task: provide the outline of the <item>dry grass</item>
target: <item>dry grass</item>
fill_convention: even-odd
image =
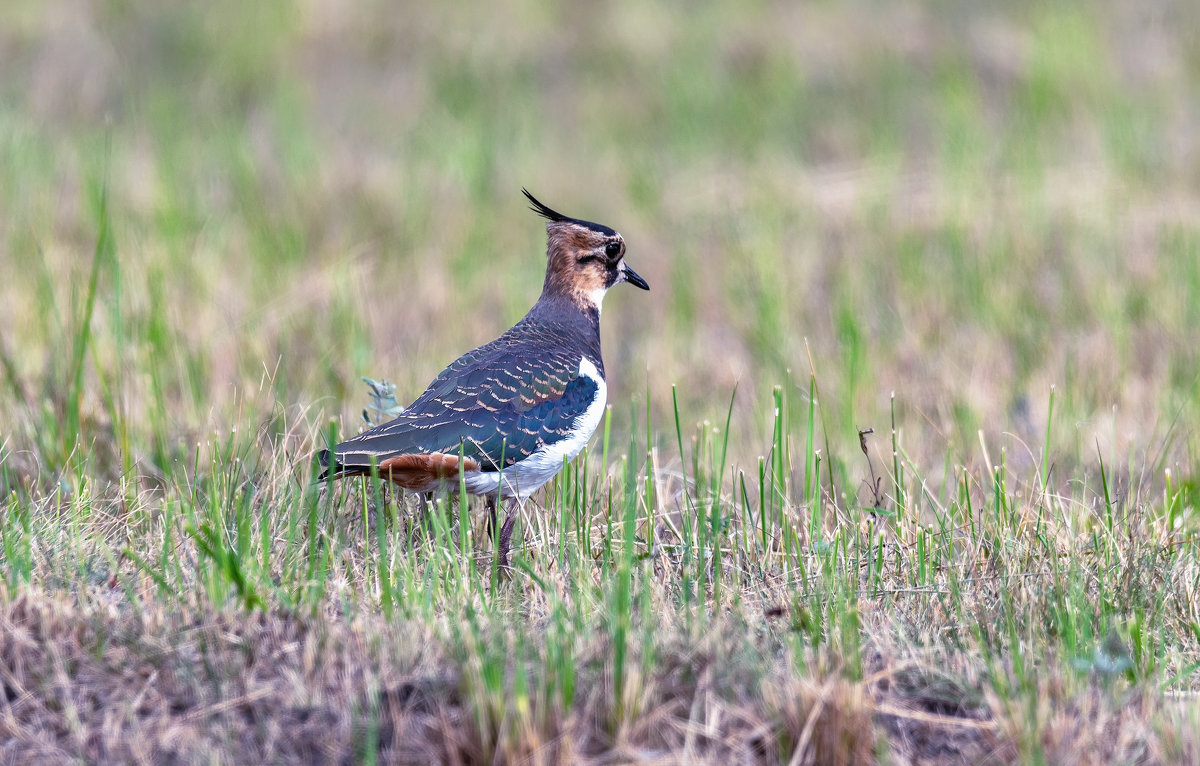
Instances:
[[[1025,763],[1036,752],[1050,763],[1187,763],[1200,753],[1193,723],[1175,705],[1143,690],[1117,692],[1094,683],[1068,694],[1053,675],[1041,687],[1034,711],[959,685],[961,681],[935,664],[884,662],[858,682],[810,654],[805,672],[792,660],[777,664],[757,689],[722,659],[744,651],[745,625],[721,626],[698,645],[670,647],[656,658],[654,677],[637,699],[638,714],[612,727],[604,680],[585,670],[580,683],[593,689],[570,711],[496,709],[485,726],[471,706],[470,664],[456,668],[452,657],[420,622],[361,618],[351,623],[284,615],[217,610],[202,620],[173,610],[135,615],[112,603],[84,611],[74,602],[31,589],[6,604],[0,622],[5,702],[1,756],[6,763],[61,762],[202,763],[214,756],[279,763],[354,762],[376,758],[383,763],[597,763],[624,762],[872,764],[884,741],[891,763]],[[581,668],[600,668],[612,648],[597,640],[580,654]],[[1017,751],[1033,734],[1036,751]]]
[[[835,672],[816,677],[780,670],[764,683],[761,696],[729,677],[714,653],[683,646],[658,658],[654,681],[637,702],[641,713],[613,729],[604,726],[611,706],[600,682],[577,708],[560,715],[500,710],[489,727],[481,726],[464,698],[464,681],[420,624],[363,620],[353,625],[276,615],[223,612],[201,622],[176,613],[134,616],[110,609],[89,613],[33,590],[6,604],[0,635],[5,657],[4,762],[66,762],[80,757],[90,762],[206,763],[213,753],[277,763],[348,762],[364,759],[363,747],[375,744],[381,763],[461,762],[596,763],[617,761],[715,763],[762,763],[785,762],[849,764],[872,763],[877,737],[894,729],[899,750],[924,758],[984,754],[996,740],[992,723],[924,711],[914,698],[847,681]],[[608,648],[599,643],[582,654],[583,665],[601,664]],[[711,644],[740,640],[740,633],[726,631]]]

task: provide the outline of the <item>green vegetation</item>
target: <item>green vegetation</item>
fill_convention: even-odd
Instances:
[[[20,0],[0,10],[0,758],[17,762],[387,762],[1200,763],[1200,125],[1197,3],[815,4],[493,4],[73,3]],[[509,575],[496,571],[481,507],[443,498],[430,510],[373,482],[312,483],[312,453],[387,405],[362,380],[388,378],[404,404],[449,360],[507,327],[537,298],[545,235],[518,193],[524,185],[553,207],[618,228],[653,292],[614,289],[602,317],[611,406],[602,436],[522,511]]]

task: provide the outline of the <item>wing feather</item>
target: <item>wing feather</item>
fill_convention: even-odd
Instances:
[[[497,341],[468,353],[447,367],[399,417],[339,444],[334,452],[342,469],[367,466],[401,454],[461,453],[479,462],[482,470],[499,470],[527,458],[542,447],[567,437],[575,422],[594,400],[599,388],[591,378],[580,375],[580,354],[563,348],[530,348],[528,343],[505,341],[504,335]]]

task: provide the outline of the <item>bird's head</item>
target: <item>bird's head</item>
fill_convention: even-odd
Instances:
[[[543,297],[561,297],[569,299],[584,309],[593,308],[599,312],[604,294],[612,286],[621,282],[627,282],[644,290],[649,290],[649,284],[625,263],[625,243],[621,235],[607,226],[564,216],[543,204],[523,189],[525,195],[531,203],[531,209],[547,220],[548,244],[548,260]]]

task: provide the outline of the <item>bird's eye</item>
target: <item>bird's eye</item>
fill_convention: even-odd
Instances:
[[[606,255],[610,258],[614,258],[618,256],[620,252],[620,242],[610,242],[605,249]]]

